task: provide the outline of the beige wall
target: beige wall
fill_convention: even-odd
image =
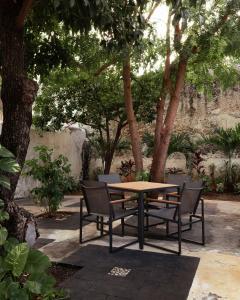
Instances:
[[[46,132],[40,135],[36,130],[32,129],[30,136],[30,143],[26,159],[31,159],[35,157],[35,153],[33,148],[38,145],[45,145],[49,147],[54,149],[54,157],[59,156],[57,155],[62,154],[67,157],[71,166],[72,175],[76,178],[79,178],[81,171],[82,167],[81,154],[82,149],[82,145],[85,139],[85,131],[77,128],[71,128],[63,131],[54,133]],[[16,192],[16,198],[29,196],[29,193],[33,186],[37,185],[32,179],[28,177],[22,176],[19,181]]]

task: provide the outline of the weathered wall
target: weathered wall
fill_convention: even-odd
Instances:
[[[54,133],[46,132],[40,135],[36,130],[32,129],[30,136],[30,143],[26,159],[31,159],[35,157],[35,153],[33,148],[38,145],[45,145],[49,147],[54,149],[54,158],[61,154],[67,157],[71,166],[72,175],[76,178],[79,178],[82,168],[81,153],[82,149],[82,145],[84,141],[86,136],[85,131],[77,128],[71,128],[63,131]],[[30,190],[37,184],[29,177],[21,176],[17,187],[16,194],[16,198],[29,196]]]
[[[210,102],[202,97],[201,98],[195,97],[190,102],[189,97],[183,97],[178,111],[177,120],[175,126],[175,131],[188,131],[195,135],[207,133],[216,126],[233,127],[240,122],[240,88],[237,87],[226,92],[222,92],[215,97]],[[54,156],[61,154],[67,156],[72,167],[72,175],[78,178],[81,173],[82,165],[81,157],[82,147],[85,136],[85,130],[76,128],[71,128],[64,131],[55,133],[44,133],[40,136],[35,130],[31,130],[31,140],[27,156],[27,160],[34,157],[33,147],[37,145],[46,145],[54,150]],[[35,184],[31,178],[25,177],[21,177],[16,192],[16,197],[24,197],[28,196],[31,189]],[[210,164],[214,163],[218,169],[224,166],[224,156],[220,153],[210,154],[205,157],[204,165],[207,171]],[[186,158],[181,154],[175,154],[167,160],[167,168],[172,167],[180,168],[186,171]],[[112,172],[117,171],[122,160],[130,159],[132,155],[130,151],[127,155],[119,157],[115,157],[112,167]],[[91,159],[91,171],[101,166],[100,160]],[[151,158],[144,158],[144,168],[149,169],[151,162]],[[154,129],[154,124],[151,126],[146,126],[140,130],[143,132],[146,128],[150,131]],[[240,159],[238,158],[233,162],[240,164]]]
[[[206,99],[202,96],[198,97],[193,97],[192,102],[188,96],[182,97],[175,124],[175,131],[180,132],[185,131],[191,133],[194,138],[202,134],[206,134],[217,127],[222,127],[226,128],[233,127],[239,123],[240,123],[240,86],[224,92],[220,92],[211,99]],[[210,153],[202,158],[206,159],[202,163],[207,173],[209,172],[209,167],[211,164],[215,164],[217,170],[220,170],[225,164],[226,159],[222,153]],[[186,160],[183,154],[177,153],[168,158],[166,167],[170,168],[174,167],[179,168],[186,172]],[[116,157],[113,163],[112,170],[113,172],[117,170],[120,165],[121,161],[131,158],[131,152],[129,155],[124,157]],[[150,132],[154,132],[154,124],[146,126],[140,129],[143,133],[146,130]],[[144,161],[144,169],[149,169],[151,162],[151,158],[146,158]],[[236,158],[232,162],[240,165],[240,158]]]

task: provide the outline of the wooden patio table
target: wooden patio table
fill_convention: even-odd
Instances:
[[[114,183],[108,184],[108,187],[112,189],[124,191],[137,193],[138,195],[138,232],[139,248],[143,250],[144,242],[144,194],[148,192],[158,192],[163,191],[169,188],[175,188],[179,191],[179,185],[160,183],[153,182],[139,181],[134,181],[136,182],[132,182]]]

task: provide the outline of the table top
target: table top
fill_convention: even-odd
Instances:
[[[158,190],[163,190],[167,188],[173,188],[173,187],[177,188],[179,187],[178,185],[161,183],[152,182],[140,181],[134,181],[136,182],[132,182],[114,183],[108,184],[108,187],[111,188],[119,190],[122,190],[136,192],[142,192]]]

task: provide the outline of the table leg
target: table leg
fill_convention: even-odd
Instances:
[[[144,241],[144,193],[142,192],[139,193],[138,202],[138,230],[139,248],[142,249],[143,249]]]

